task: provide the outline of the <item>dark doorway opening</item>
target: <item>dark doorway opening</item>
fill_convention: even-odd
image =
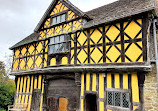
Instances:
[[[96,97],[97,99],[96,95],[92,94],[87,94],[85,97],[85,107],[86,111],[97,111],[97,100]]]

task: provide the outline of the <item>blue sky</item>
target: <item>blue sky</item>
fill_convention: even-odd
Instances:
[[[0,43],[0,60],[4,61],[5,59],[5,55],[9,55],[13,52],[9,50],[9,46],[10,47],[24,38],[31,34],[44,13],[48,7],[52,0],[0,0]],[[118,0],[68,0],[70,1],[76,6],[85,12],[98,7],[112,2],[116,1]]]

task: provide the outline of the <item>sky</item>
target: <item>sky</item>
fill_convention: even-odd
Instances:
[[[9,48],[32,33],[33,33],[34,29],[40,20],[46,10],[50,4],[52,0],[0,0],[0,61],[4,61],[7,59],[4,57],[12,54],[12,52]],[[68,0],[71,2],[80,9],[85,12],[101,6],[118,0]]]

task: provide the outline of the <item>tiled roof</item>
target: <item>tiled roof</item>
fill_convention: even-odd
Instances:
[[[32,34],[22,40],[10,48],[11,50],[17,47],[27,44],[37,41],[38,41],[39,35],[39,33],[32,33]]]
[[[86,13],[92,20],[86,23],[83,27],[84,28],[86,28],[97,25],[104,23],[105,23],[119,19],[133,15],[138,14],[140,13],[149,11],[155,9],[155,4],[154,0],[121,0],[114,2],[110,4],[97,8],[87,12]]]

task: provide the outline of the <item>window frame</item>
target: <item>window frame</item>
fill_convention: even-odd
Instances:
[[[106,100],[105,100],[107,104],[107,109],[112,109],[110,110],[114,109],[128,111],[131,109],[131,103],[132,105],[131,96],[131,90],[127,89],[120,89],[110,88],[106,88]],[[113,101],[114,100],[112,104],[114,105],[109,105],[108,102],[108,92],[113,92],[113,95],[115,93],[119,93],[117,92],[121,93],[121,94],[120,98],[121,96],[120,101],[120,106],[115,106],[115,100],[114,99],[116,98],[112,97]],[[123,93],[128,93],[129,99],[128,108],[124,107],[123,106],[123,96],[122,98]]]
[[[51,16],[50,26],[55,26],[55,25],[63,23],[67,21],[67,15],[68,11],[67,10],[63,12],[61,12],[59,13]],[[62,21],[61,17],[62,19],[62,15],[65,15],[65,19],[66,20]],[[61,22],[57,23],[57,19],[60,15],[60,21]],[[54,17],[56,19],[56,23],[54,25],[53,22]]]
[[[71,38],[70,34],[63,34],[59,35],[53,36],[49,38],[48,51],[48,55],[53,55],[62,54],[66,54],[70,52],[71,44]],[[52,45],[56,46],[54,45],[60,45],[61,44],[65,44],[66,45],[65,48],[68,44],[68,48],[69,47],[67,51],[64,49],[64,51],[55,51],[54,53],[50,53],[50,46],[54,46]],[[50,43],[52,38],[56,38],[54,37],[59,37],[59,42],[57,43]],[[60,42],[60,37],[63,36],[64,36],[64,42]],[[65,40],[65,36],[69,36],[69,38],[66,42]],[[61,46],[58,46],[58,50],[59,48]]]

